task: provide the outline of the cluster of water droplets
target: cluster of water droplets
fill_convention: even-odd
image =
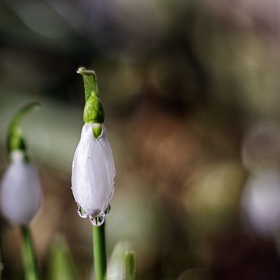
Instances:
[[[84,210],[78,203],[77,205],[78,209],[77,210],[78,215],[82,218],[89,218],[90,223],[95,226],[100,226],[104,223],[105,219],[105,216],[109,214],[111,209],[110,203],[105,210],[105,211],[94,217],[90,215],[85,211]]]

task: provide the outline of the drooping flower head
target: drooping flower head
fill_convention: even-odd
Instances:
[[[114,192],[114,185],[115,169],[113,156],[110,145],[107,138],[105,128],[103,124],[104,118],[104,110],[101,102],[99,98],[95,72],[89,71],[82,67],[78,69],[78,73],[83,75],[85,91],[85,100],[86,100],[83,117],[85,123],[83,127],[80,140],[75,152],[72,167],[72,190],[74,198],[78,206],[78,214],[83,218],[88,218],[93,225],[100,225],[104,222],[105,216],[110,210],[110,202]]]
[[[8,138],[7,142],[10,160],[9,165],[3,175],[0,186],[0,207],[2,215],[9,221],[12,223],[20,225],[26,225],[30,223],[39,210],[42,199],[42,193],[40,183],[35,169],[32,165],[26,149],[26,143],[22,135],[19,123],[24,116],[30,111],[39,107],[38,103],[31,103],[24,107],[15,115],[10,124],[8,131]]]

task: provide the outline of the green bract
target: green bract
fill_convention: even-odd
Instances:
[[[104,122],[104,110],[100,99],[99,98],[97,82],[97,80],[95,72],[91,70],[87,70],[83,67],[80,67],[77,72],[83,76],[85,93],[85,105],[84,109],[83,118],[85,123],[98,123],[100,124]],[[101,130],[100,133],[96,136],[94,132],[95,137],[96,137],[101,134]]]

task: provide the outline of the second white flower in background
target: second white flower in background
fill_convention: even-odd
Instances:
[[[38,176],[30,161],[26,161],[24,152],[19,150],[11,152],[11,162],[4,174],[1,182],[0,193],[0,202],[2,215],[9,221],[14,224],[25,225],[29,224],[37,213],[40,207],[42,199],[42,192]]]
[[[8,130],[8,137],[7,141],[10,160],[8,167],[5,171],[1,180],[0,187],[0,207],[2,215],[10,222],[19,225],[26,226],[30,223],[37,213],[39,211],[43,196],[41,187],[37,173],[31,162],[27,152],[26,143],[21,131],[19,124],[23,117],[31,111],[40,107],[38,103],[34,102],[26,105],[15,114],[10,123]]]

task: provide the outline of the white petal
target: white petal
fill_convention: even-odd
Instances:
[[[2,179],[0,189],[0,203],[1,211],[4,217],[11,222],[17,224],[25,225],[30,223],[39,210],[42,198],[42,193],[38,177],[36,172],[30,162],[24,162],[23,157],[23,153],[20,151],[16,151],[12,153],[12,161],[5,172]]]
[[[75,200],[83,209],[86,213],[94,218],[95,217],[103,214],[111,199],[114,191],[114,183],[115,171],[113,155],[106,134],[105,128],[103,125],[102,133],[98,138],[94,138],[92,130],[92,124],[85,124],[83,127],[80,141],[75,152],[72,168],[72,189]]]

